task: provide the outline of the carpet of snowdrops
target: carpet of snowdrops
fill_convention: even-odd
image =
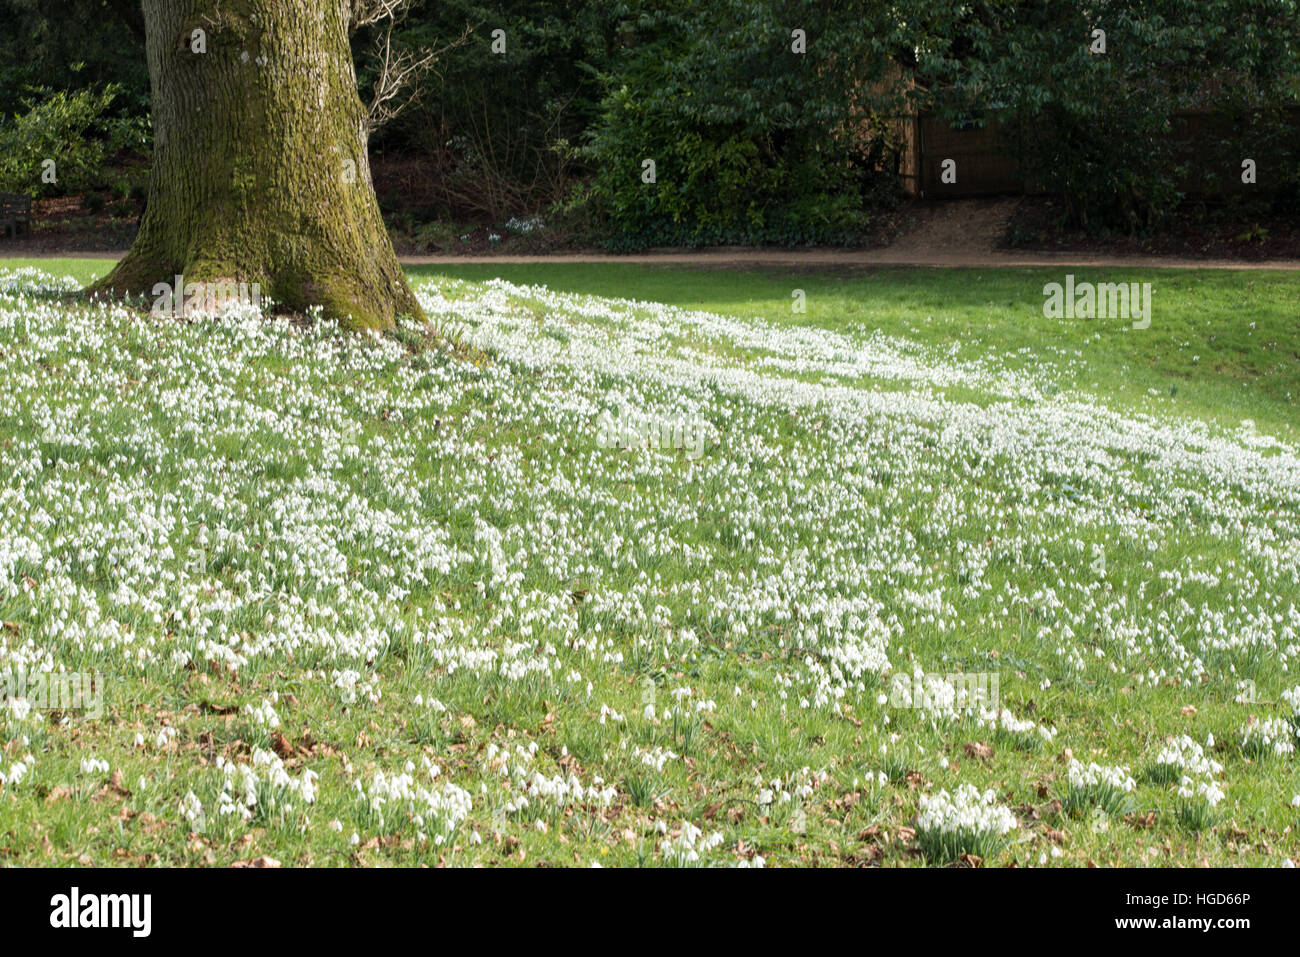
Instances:
[[[0,717],[0,861],[50,863],[519,864],[617,865],[1214,864],[1288,865],[1300,856],[1300,671],[1300,460],[1296,448],[1245,423],[1233,430],[1055,387],[1062,365],[1087,356],[986,356],[976,361],[880,333],[847,334],[493,282],[430,281],[416,289],[438,337],[412,325],[378,337],[244,311],[174,321],[69,296],[77,284],[26,270],[0,274],[0,673],[93,675],[103,711],[42,707],[11,683]],[[966,699],[959,674],[993,676],[995,694]],[[684,422],[703,439],[698,456],[667,437]],[[601,441],[612,416],[635,440]]]

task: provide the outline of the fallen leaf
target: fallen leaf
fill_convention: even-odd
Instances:
[[[1136,829],[1148,829],[1155,826],[1156,818],[1156,812],[1153,810],[1144,815],[1137,812],[1132,813],[1126,816],[1127,822]]]
[[[871,843],[863,847],[855,854],[854,859],[856,863],[867,865],[875,864],[880,861],[883,856],[883,850],[879,844],[875,843]]]

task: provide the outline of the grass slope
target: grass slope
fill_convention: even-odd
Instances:
[[[593,266],[432,268],[415,272],[424,307],[454,347],[411,327],[379,340],[244,316],[165,323],[64,298],[46,279],[0,279],[0,582],[0,664],[103,674],[103,716],[7,708],[0,725],[0,851],[10,863],[226,863],[268,854],[287,863],[822,864],[1275,864],[1298,857],[1294,655],[1300,626],[1300,467],[1294,431],[1299,281],[1281,273],[1076,274],[1076,279],[1154,281],[1153,325],[1043,319],[1041,285],[1065,278],[1049,271],[887,270],[857,277]],[[643,425],[702,424],[707,448],[602,447],[601,414]],[[954,708],[954,672],[997,674],[1000,710]],[[76,259],[42,267],[84,281],[103,265]],[[791,312],[792,289],[806,291],[808,312]]]

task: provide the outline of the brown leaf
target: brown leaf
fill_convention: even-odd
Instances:
[[[115,769],[110,773],[109,785],[114,791],[123,796],[130,796],[132,792],[124,786],[122,773],[119,769]]]
[[[964,751],[969,756],[981,759],[988,759],[992,757],[994,752],[991,747],[980,742],[970,742],[964,745]]]
[[[282,864],[276,859],[265,855],[254,859],[243,861],[236,861],[231,864],[231,868],[251,868],[260,869],[265,868],[269,869],[280,868]]]
[[[858,864],[869,865],[874,864],[880,861],[883,856],[883,850],[879,844],[875,843],[871,843],[860,849],[856,854],[854,859]]]
[[[281,731],[275,731],[272,736],[272,749],[279,757],[286,760],[294,756],[295,751]]]
[[[1136,829],[1148,829],[1154,827],[1156,820],[1156,813],[1153,809],[1144,815],[1139,812],[1135,812],[1126,816],[1126,821]]]
[[[45,803],[50,804],[67,799],[71,796],[71,791],[67,788],[59,785],[51,790],[45,799]]]

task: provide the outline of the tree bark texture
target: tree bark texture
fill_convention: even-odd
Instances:
[[[155,144],[149,199],[140,229],[128,254],[97,288],[122,293],[149,295],[153,285],[183,274],[185,282],[259,282],[263,296],[297,312],[319,305],[324,315],[353,328],[388,328],[399,315],[423,316],[399,264],[378,209],[367,158],[367,131],[348,39],[349,0],[144,0]]]

